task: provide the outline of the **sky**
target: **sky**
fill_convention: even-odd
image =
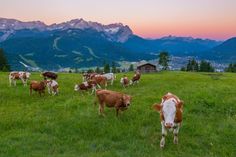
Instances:
[[[236,36],[236,0],[0,0],[0,17],[17,19],[23,21],[32,21],[39,20],[44,22],[47,24],[58,23],[67,21],[78,18],[82,18],[88,21],[92,21],[107,24],[120,22],[130,27],[135,34],[147,38],[158,38],[169,35],[178,36],[191,36],[197,38],[207,38],[219,40],[224,40],[234,36]]]

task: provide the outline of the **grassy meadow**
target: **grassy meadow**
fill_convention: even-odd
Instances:
[[[9,87],[8,80],[8,73],[0,73],[0,157],[7,157],[43,156],[54,157],[122,157],[174,157],[236,157],[236,74],[196,73],[174,72],[163,72],[154,74],[143,74],[139,85],[123,89],[120,85],[119,81],[122,74],[118,74],[114,85],[107,88],[109,89],[126,93],[133,96],[131,107],[125,111],[117,118],[114,109],[105,108],[106,117],[102,117],[98,115],[98,106],[94,106],[94,100],[95,96],[85,93],[83,94],[73,91],[75,83],[81,82],[82,78],[80,74],[59,74],[58,80],[60,87],[60,94],[57,96],[51,96],[47,94],[41,97],[36,93],[29,97],[29,86],[24,87],[19,81],[16,87]],[[159,114],[152,109],[152,104],[156,102],[160,102],[162,96],[168,92],[172,92],[184,100],[184,119],[179,135],[179,144],[174,146],[172,132],[167,135],[165,148],[161,151],[159,144],[161,137],[161,127],[159,118]],[[33,73],[30,80],[38,80],[42,79],[39,73]],[[134,76],[130,72],[129,77]]]

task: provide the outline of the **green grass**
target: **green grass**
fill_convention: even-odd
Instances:
[[[119,74],[114,86],[108,88],[114,90],[124,92],[133,96],[132,106],[117,118],[114,109],[105,109],[106,118],[98,116],[98,106],[93,106],[94,96],[87,94],[82,95],[73,91],[74,84],[81,81],[81,75],[77,74],[59,74],[60,94],[54,97],[47,94],[41,97],[36,93],[29,97],[29,87],[25,87],[19,82],[16,87],[8,87],[8,73],[0,73],[0,156],[5,157],[35,156],[84,157],[99,157],[103,156],[108,157],[132,157],[155,156],[171,157],[175,156],[184,157],[223,157],[227,156],[232,157],[236,156],[236,74],[210,75],[202,73],[163,72],[165,73],[149,74],[142,75],[140,84],[126,89],[120,88],[119,79],[124,74]],[[172,92],[185,101],[184,110],[184,117],[183,124],[180,130],[178,146],[173,144],[173,135],[169,134],[166,140],[166,146],[162,151],[159,147],[159,143],[161,138],[161,127],[158,113],[152,110],[152,104],[156,102],[160,102],[161,97],[168,92]],[[39,73],[34,73],[30,79],[35,80],[41,79]],[[127,74],[130,77],[134,74]]]

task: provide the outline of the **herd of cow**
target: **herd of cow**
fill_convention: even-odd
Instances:
[[[116,114],[118,117],[119,111],[127,110],[131,103],[132,97],[129,95],[119,92],[109,90],[105,90],[109,82],[112,86],[115,79],[116,80],[115,74],[111,73],[104,74],[90,73],[83,73],[83,82],[80,84],[76,84],[74,88],[75,91],[83,91],[92,90],[92,94],[95,92],[97,99],[95,103],[99,102],[99,114],[104,115],[104,106],[110,107],[114,107],[116,110]],[[167,134],[167,130],[173,131],[174,137],[174,144],[178,144],[178,135],[180,127],[182,122],[183,102],[175,95],[171,93],[167,93],[167,94],[163,96],[160,104],[154,104],[153,108],[160,113],[161,124],[162,128],[162,138],[160,142],[160,147],[164,149],[165,141],[165,137]],[[52,72],[45,72],[40,75],[43,77],[43,81],[33,81],[35,80],[30,81],[30,96],[33,90],[37,92],[41,95],[42,93],[45,94],[45,89],[48,88],[48,93],[50,94],[57,95],[59,91],[58,90],[59,85],[57,81],[58,75]],[[11,72],[9,75],[9,79],[10,87],[13,82],[16,87],[16,80],[21,80],[25,87],[27,85],[27,81],[30,77],[30,72]],[[130,81],[127,76],[123,76],[120,81],[121,85],[125,88],[129,86],[129,85],[133,85],[138,83],[141,77],[141,73],[138,70]]]

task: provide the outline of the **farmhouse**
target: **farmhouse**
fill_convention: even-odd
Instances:
[[[157,68],[156,65],[149,63],[143,63],[145,64],[141,64],[137,66],[137,70],[138,70],[142,73],[148,73],[153,72],[157,72]]]

